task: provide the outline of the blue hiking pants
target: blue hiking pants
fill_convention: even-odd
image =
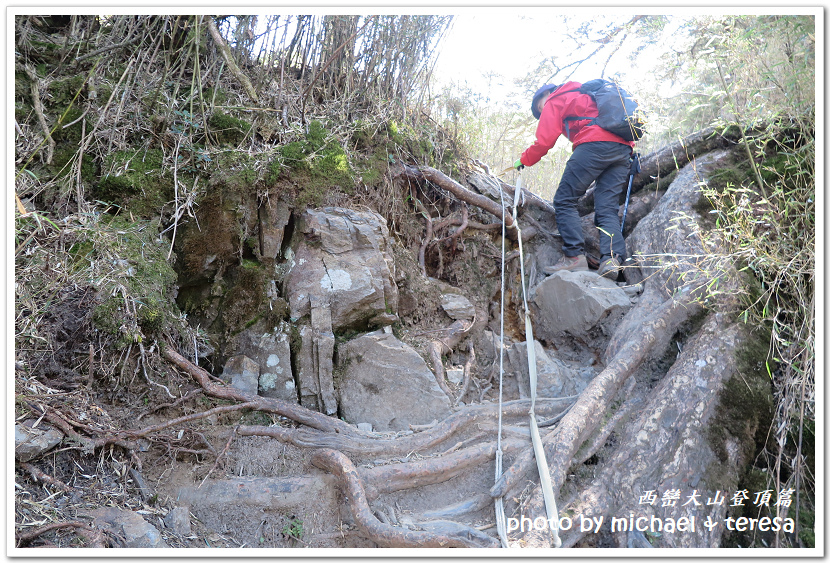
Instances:
[[[559,232],[562,237],[564,254],[571,257],[584,254],[584,239],[577,207],[578,199],[585,193],[592,182],[596,180],[594,191],[595,226],[599,229],[599,239],[601,260],[612,256],[622,263],[626,257],[626,249],[621,230],[619,215],[620,195],[626,187],[630,168],[631,147],[620,143],[605,141],[583,143],[575,147],[567,163],[553,200]]]

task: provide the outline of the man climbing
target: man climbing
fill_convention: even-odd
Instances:
[[[514,165],[518,170],[535,164],[552,148],[561,134],[573,143],[573,152],[567,163],[553,200],[559,232],[563,240],[563,257],[555,264],[543,269],[548,275],[562,270],[579,271],[588,270],[581,224],[577,209],[577,202],[592,182],[596,181],[594,192],[595,225],[599,230],[600,257],[599,275],[616,280],[621,265],[627,256],[618,215],[619,199],[629,173],[634,143],[591,123],[591,119],[565,120],[569,117],[598,117],[597,105],[590,95],[578,92],[582,85],[577,82],[568,82],[561,85],[546,85],[537,90],[532,99],[532,113],[539,121],[536,132],[536,141],[524,151]]]

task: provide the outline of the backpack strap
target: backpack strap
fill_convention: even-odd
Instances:
[[[571,116],[563,119],[565,127],[566,137],[570,140],[569,123],[570,121],[587,120],[593,121],[588,125],[594,125],[596,121],[596,117],[584,116]],[[554,92],[553,96],[557,96],[568,93],[578,92],[584,94],[580,88],[559,92]]]

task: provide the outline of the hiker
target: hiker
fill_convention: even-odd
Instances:
[[[627,255],[618,214],[620,195],[626,184],[635,142],[627,140],[585,119],[570,121],[565,118],[598,116],[597,104],[591,96],[578,91],[582,84],[572,81],[559,85],[548,84],[538,89],[532,99],[532,113],[539,121],[536,132],[536,141],[524,151],[514,165],[517,170],[534,165],[554,146],[561,134],[573,143],[573,152],[567,163],[553,200],[558,228],[563,241],[563,256],[556,264],[542,269],[548,275],[562,270],[579,271],[588,270],[581,224],[577,209],[577,202],[592,182],[596,181],[594,192],[595,225],[599,228],[600,260],[598,275],[617,280],[620,267]]]

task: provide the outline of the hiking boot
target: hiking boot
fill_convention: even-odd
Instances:
[[[551,266],[547,266],[542,269],[545,274],[553,274],[560,271],[588,271],[588,266],[586,258],[584,255],[579,255],[572,257],[564,256],[557,262]]]
[[[601,276],[614,281],[617,279],[620,271],[620,263],[615,257],[610,257],[602,260],[597,273]]]

